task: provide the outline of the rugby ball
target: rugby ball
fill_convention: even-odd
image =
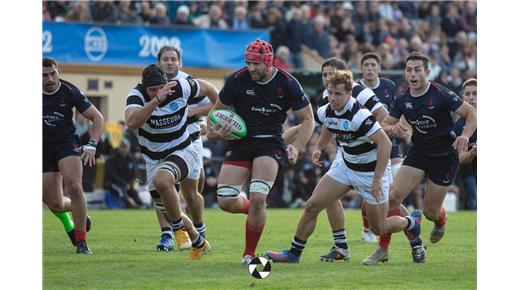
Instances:
[[[210,119],[211,123],[218,126],[223,126],[227,123],[231,125],[232,129],[231,128],[231,133],[235,136],[241,138],[245,137],[247,133],[247,129],[245,121],[237,114],[235,112],[225,109],[216,109],[211,112]]]

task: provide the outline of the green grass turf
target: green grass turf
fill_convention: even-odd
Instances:
[[[476,289],[476,212],[450,213],[445,237],[436,245],[429,244],[429,233],[433,223],[423,220],[423,239],[427,248],[427,262],[423,264],[413,264],[409,245],[403,233],[393,234],[389,263],[368,267],[361,264],[362,260],[374,250],[375,246],[361,241],[361,219],[359,210],[346,210],[347,237],[351,253],[351,260],[347,262],[324,263],[319,260],[319,255],[327,252],[332,244],[332,237],[325,213],[321,212],[315,232],[309,240],[299,264],[289,264],[271,263],[272,272],[265,280],[254,279],[240,263],[244,244],[245,215],[232,215],[219,210],[206,210],[204,217],[208,232],[207,236],[213,248],[210,253],[197,262],[187,261],[189,251],[156,252],[155,247],[161,233],[154,212],[150,210],[90,211],[94,224],[88,236],[89,245],[94,254],[89,256],[76,254],[57,218],[47,209],[43,215],[43,289],[50,289],[230,289],[415,289]],[[263,255],[268,250],[278,251],[288,248],[303,210],[268,209],[268,221],[256,252]]]

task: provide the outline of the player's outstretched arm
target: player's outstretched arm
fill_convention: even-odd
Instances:
[[[297,125],[289,128],[283,132],[282,137],[284,140],[284,142],[286,145],[294,143],[295,140],[301,126],[300,124]]]
[[[380,124],[383,122],[388,115],[389,113],[387,109],[383,106],[381,106],[373,112],[372,113],[373,115]]]

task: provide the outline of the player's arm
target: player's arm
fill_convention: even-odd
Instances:
[[[294,111],[295,116],[301,121],[297,136],[292,144],[300,151],[303,152],[307,143],[312,135],[314,128],[314,119],[312,107],[309,103],[308,105],[299,110]]]
[[[463,102],[462,104],[455,112],[465,120],[465,125],[462,132],[460,136],[458,136],[452,146],[455,149],[460,153],[466,151],[468,147],[469,139],[472,135],[477,127],[477,113],[476,109],[467,102]]]
[[[104,123],[104,119],[102,115],[95,106],[91,105],[88,109],[81,113],[84,117],[92,122],[92,125],[89,131],[90,137],[89,143],[83,146],[83,152],[81,156],[84,162],[84,165],[88,165],[90,166],[95,165],[95,157],[96,147],[101,135],[101,133]]]
[[[401,129],[405,130],[399,122],[399,119],[396,118],[390,115],[388,115],[381,124],[381,126],[386,134],[391,137],[394,133],[399,135],[400,136],[397,132],[394,132],[394,130],[396,131],[400,131],[400,129]],[[397,126],[397,128],[393,128]]]
[[[170,89],[174,87],[178,84],[176,80],[168,83],[161,88],[158,92],[156,96],[151,96],[151,100],[145,104],[141,107],[128,108],[125,112],[125,120],[129,129],[136,130],[142,126],[151,115],[155,108],[166,99],[167,95],[171,93]]]
[[[373,115],[380,124],[382,124],[382,123],[388,115],[389,114],[387,109],[383,106],[381,106],[373,112],[372,113]]]
[[[321,153],[332,139],[333,137],[332,133],[324,126],[322,126],[320,135],[314,147],[312,154],[312,162],[319,167],[323,167],[323,163],[320,159]]]
[[[299,124],[295,126],[289,128],[283,132],[282,137],[284,139],[284,143],[287,145],[288,144],[293,144],[296,139],[299,129],[302,126]]]
[[[372,195],[379,201],[383,194],[382,178],[384,174],[389,161],[392,147],[392,144],[390,140],[383,130],[379,130],[370,136],[370,140],[377,145],[377,158],[371,190]]]
[[[206,135],[209,140],[213,140],[234,139],[238,138],[231,134],[231,130],[232,128],[230,124],[227,124],[220,128],[212,123],[210,119],[211,118],[211,114],[213,110],[222,109],[227,109],[231,106],[226,105],[221,102],[219,97],[217,97],[216,103],[208,114],[207,117],[207,133]]]
[[[197,79],[197,80],[199,84],[199,96],[207,96],[212,104],[215,104],[218,98],[218,91],[216,87],[210,82],[201,79]],[[209,109],[206,113],[206,114],[209,113]]]

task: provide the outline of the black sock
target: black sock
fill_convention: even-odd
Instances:
[[[176,231],[181,229],[184,228],[184,225],[182,217],[179,220],[175,221],[173,221],[171,222],[173,231]]]
[[[301,254],[305,247],[306,241],[301,240],[299,239],[295,236],[291,244],[290,251],[292,253],[297,256],[301,256]]]

